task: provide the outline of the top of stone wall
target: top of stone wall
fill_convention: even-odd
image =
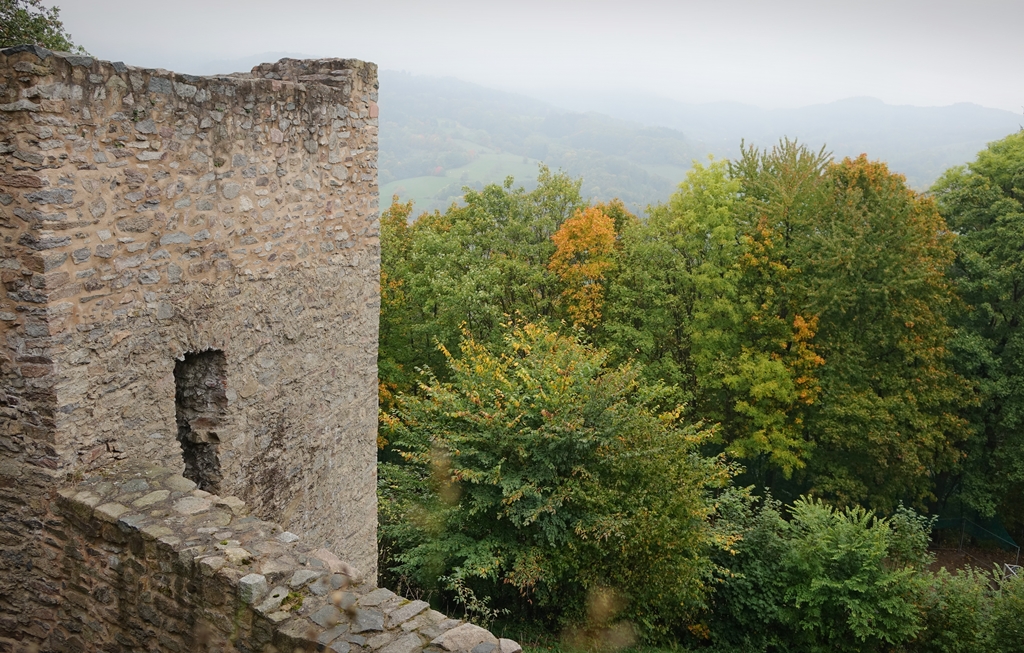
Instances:
[[[150,73],[161,79],[171,80],[171,85],[164,92],[170,93],[175,90],[172,83],[193,84],[205,81],[214,81],[239,84],[244,80],[263,79],[294,84],[314,84],[343,89],[350,94],[352,77],[358,77],[375,90],[378,86],[376,64],[352,58],[329,58],[310,60],[282,59],[275,63],[263,63],[253,68],[251,72],[201,76],[173,72],[162,69],[129,66],[121,62],[109,62],[89,56],[49,50],[35,45],[21,45],[0,49],[0,55],[7,58],[18,58],[26,61],[32,56],[45,65],[41,67],[30,64],[15,68],[20,72],[38,76],[53,74],[52,64],[71,69],[76,68],[96,73],[108,68],[118,74],[134,71]],[[159,82],[154,85],[151,81],[149,91],[161,93],[163,85]]]
[[[86,537],[85,550],[105,550],[110,556],[93,564],[102,568],[89,570],[88,554],[72,554],[69,559],[81,561],[69,576],[123,574],[129,569],[133,578],[152,574],[165,577],[171,569],[179,581],[164,582],[178,609],[191,610],[201,619],[226,628],[223,633],[207,633],[207,642],[224,641],[242,649],[272,643],[279,650],[327,650],[343,653],[378,651],[382,653],[520,653],[521,647],[510,639],[499,639],[481,627],[444,616],[422,601],[411,601],[362,581],[359,572],[325,549],[318,549],[276,524],[252,518],[243,502],[235,497],[219,497],[196,489],[195,484],[169,469],[143,463],[123,465],[60,491],[57,507],[73,530]],[[143,608],[138,608],[142,621],[172,633],[178,631]],[[115,627],[131,628],[133,617],[127,606],[121,606]],[[234,616],[232,620],[210,619],[210,610]],[[238,610],[251,611],[252,619],[238,619]],[[72,543],[64,551],[78,550]]]
[[[0,226],[23,231],[16,244],[35,252],[27,264],[30,271],[85,274],[78,267],[94,256],[117,262],[121,248],[135,254],[147,233],[154,243],[180,245],[186,258],[198,245],[222,249],[209,255],[219,258],[205,267],[262,278],[308,251],[338,257],[333,237],[354,230],[320,228],[317,221],[358,218],[372,224],[376,215],[376,65],[353,59],[285,60],[255,67],[251,73],[202,77],[111,62],[26,45],[0,49],[0,123],[8,128],[0,148],[9,165],[0,178],[0,204],[7,208],[0,217]],[[81,283],[40,297],[19,294],[35,303],[72,297]],[[127,258],[120,263],[133,268],[157,265],[152,257],[137,264]],[[96,229],[101,245],[82,248],[93,236],[88,229]],[[62,170],[61,177],[34,175],[49,170]],[[369,233],[361,222],[353,227],[358,236]],[[273,243],[260,240],[259,232],[266,231]],[[68,263],[71,252],[81,252],[80,258]],[[107,242],[112,235],[126,248]]]

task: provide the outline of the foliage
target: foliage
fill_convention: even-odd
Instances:
[[[738,161],[696,164],[671,198],[639,220],[619,201],[587,207],[578,181],[542,168],[535,191],[506,184],[467,191],[465,203],[409,221],[413,205],[396,200],[381,218],[382,251],[380,520],[383,572],[429,596],[458,602],[479,621],[510,612],[566,629],[566,646],[632,641],[634,628],[649,640],[675,637],[737,651],[917,651],[1010,650],[1019,640],[996,635],[1022,622],[1020,585],[976,571],[927,573],[930,521],[902,504],[934,508],[937,490],[989,515],[997,509],[1024,518],[1016,497],[1024,486],[1021,308],[1024,262],[1024,137],[993,144],[972,166],[950,171],[936,187],[934,200],[908,189],[902,177],[864,156],[838,162],[789,140],[765,151],[746,147]],[[753,483],[752,492],[793,501],[788,507],[768,497],[756,511],[738,481]]]
[[[604,291],[605,276],[613,265],[616,239],[615,224],[612,218],[605,214],[598,208],[592,207],[578,213],[564,223],[552,237],[556,247],[548,267],[566,286],[562,293],[568,313],[576,326],[593,328],[600,323]]]
[[[444,213],[423,214],[409,226],[410,205],[396,202],[382,217],[382,288],[389,288],[381,317],[382,381],[409,390],[417,367],[430,367],[442,376],[447,373],[446,361],[434,345],[435,341],[455,349],[464,327],[483,342],[501,342],[501,325],[511,316],[521,315],[530,320],[554,320],[561,284],[547,266],[555,248],[552,237],[562,224],[584,206],[579,194],[579,181],[542,167],[535,190],[527,192],[509,178],[503,186],[491,185],[479,192],[467,191],[465,206],[452,206]]]
[[[56,7],[48,8],[39,0],[0,0],[0,47],[7,47],[24,44],[37,45],[57,51],[85,53],[84,49],[74,44],[60,19],[60,9]]]
[[[988,650],[998,653],[1021,653],[1024,649],[1024,578],[1018,577],[1004,578],[999,584],[997,595],[993,605],[992,614],[992,626],[988,634]]]
[[[921,603],[924,627],[915,640],[911,650],[926,653],[970,653],[986,649],[986,639],[991,627],[992,591],[993,575],[969,567],[952,574],[944,568],[932,575],[923,592]]]
[[[915,653],[964,653],[981,650],[1003,653],[1019,653],[1024,650],[1024,579],[1005,575],[999,570],[985,571],[969,567],[952,574],[944,570],[926,576],[921,607],[925,627],[906,649]]]
[[[773,247],[769,259],[777,262],[778,283],[763,286],[780,289],[773,315],[785,316],[794,311],[813,327],[812,349],[796,357],[800,378],[817,377],[807,385],[812,399],[800,419],[814,449],[805,478],[811,490],[846,505],[865,504],[891,511],[902,498],[920,505],[933,498],[934,479],[960,462],[959,444],[966,436],[965,422],[957,413],[970,402],[967,385],[952,370],[947,344],[953,333],[948,321],[957,303],[944,273],[953,259],[951,237],[932,201],[907,188],[902,177],[866,157],[829,164],[824,152],[815,154],[787,140],[767,152],[748,147],[731,169],[741,184],[745,200],[744,230],[756,241],[765,230]]]
[[[531,605],[570,624],[585,619],[588,593],[605,587],[629,598],[622,615],[648,637],[663,635],[686,624],[708,596],[709,550],[734,542],[728,531],[712,523],[717,510],[712,496],[727,485],[732,472],[720,459],[702,457],[697,450],[709,435],[697,427],[680,422],[678,412],[657,412],[666,391],[662,385],[645,383],[635,365],[606,367],[607,354],[536,324],[505,327],[500,345],[487,345],[465,333],[458,357],[445,352],[450,382],[426,375],[418,395],[402,395],[387,426],[388,438],[404,464],[381,464],[382,502],[390,506],[381,531],[401,546],[394,571],[408,576],[424,587],[436,586],[439,576],[455,579],[498,607]]]
[[[788,294],[786,284],[794,276],[774,233],[782,228],[751,208],[751,199],[739,197],[740,184],[731,177],[727,162],[712,162],[708,167],[696,164],[669,203],[652,207],[647,223],[628,225],[622,236],[621,273],[610,282],[603,339],[621,358],[634,357],[643,362],[651,378],[662,379],[679,386],[678,400],[688,403],[693,415],[717,423],[717,439],[729,454],[744,460],[760,485],[770,481],[770,470],[779,470],[787,477],[804,466],[810,449],[803,431],[804,414],[818,394],[814,370],[823,363],[813,341],[817,317],[806,315]]]
[[[915,575],[912,567],[891,567],[885,563],[895,534],[888,523],[860,507],[839,510],[817,501],[800,500],[793,505],[791,522],[786,523],[791,539],[791,548],[784,562],[786,581],[787,620],[795,629],[796,641],[806,641],[809,650],[836,651],[882,650],[910,638],[920,629],[913,599]]]
[[[748,651],[887,651],[912,639],[921,629],[917,600],[921,581],[920,571],[928,559],[925,551],[929,522],[904,509],[892,519],[882,519],[861,508],[837,509],[817,500],[801,498],[790,507],[790,520],[782,519],[780,503],[768,499],[761,509],[745,517],[747,525],[728,574],[714,599],[711,628],[712,640],[722,649]]]
[[[957,234],[956,261],[950,276],[968,307],[958,318],[959,333],[955,341],[958,369],[977,389],[981,402],[968,414],[973,430],[960,493],[969,507],[989,516],[997,511],[1012,523],[1024,524],[1024,511],[1018,498],[1024,489],[1024,131],[991,144],[969,166],[950,169],[933,188],[941,214]]]
[[[385,412],[390,408],[395,392],[400,389],[407,390],[412,386],[415,370],[408,369],[417,356],[406,328],[414,318],[413,310],[407,294],[407,285],[410,274],[408,263],[412,240],[408,221],[413,209],[412,202],[400,203],[396,195],[391,206],[381,214],[381,265],[380,282],[381,304],[379,322],[379,347],[381,354],[378,359],[379,393],[380,403]]]
[[[726,177],[724,163],[713,163],[708,167],[696,165],[668,204],[652,207],[646,222],[627,223],[622,233],[620,273],[609,282],[607,312],[601,338],[621,360],[633,358],[642,363],[649,378],[662,380],[679,387],[679,401],[692,401],[697,378],[696,363],[689,354],[695,333],[719,320],[729,330],[739,318],[727,310],[735,287],[735,271],[729,268],[737,257],[738,247],[730,219],[730,208],[736,188]],[[701,317],[703,324],[694,324]]]

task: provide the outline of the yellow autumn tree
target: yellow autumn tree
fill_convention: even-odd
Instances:
[[[565,222],[552,237],[556,249],[549,262],[549,268],[565,286],[562,296],[568,314],[576,326],[593,329],[600,321],[604,295],[604,281],[606,273],[613,267],[616,236],[614,220],[597,207],[591,207],[577,213]]]

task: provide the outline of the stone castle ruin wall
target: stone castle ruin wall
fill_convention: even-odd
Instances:
[[[446,617],[421,600],[410,601],[363,581],[361,573],[330,552],[274,524],[251,517],[244,503],[233,497],[222,498],[201,490],[173,470],[143,463],[124,463],[111,480],[98,475],[61,490],[55,502],[55,513],[63,520],[43,545],[60,551],[60,576],[67,585],[48,644],[55,651],[163,651],[174,653],[193,651],[327,651],[331,653],[441,653],[461,651],[479,653],[520,653],[520,646],[474,625]]]
[[[21,46],[0,51],[0,313],[0,649],[17,650],[13,642],[47,642],[68,589],[51,541],[66,529],[55,507],[60,488],[142,461],[178,471],[213,493],[240,497],[254,513],[325,547],[363,571],[371,585],[376,576],[376,366],[379,301],[379,224],[376,181],[377,67],[357,60],[280,61],[237,76],[196,77]]]

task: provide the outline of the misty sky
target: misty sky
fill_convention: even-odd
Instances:
[[[607,93],[629,102],[631,97],[662,96],[686,102],[739,101],[764,107],[789,107],[869,95],[893,104],[940,105],[967,101],[1021,113],[1024,102],[1024,0],[816,0],[614,1],[518,0],[514,2],[394,0],[61,0],[62,16],[75,41],[103,59],[188,72],[210,73],[210,62],[228,62],[268,51],[357,58],[376,62],[381,68],[455,77],[492,87],[541,97],[555,89]]]

